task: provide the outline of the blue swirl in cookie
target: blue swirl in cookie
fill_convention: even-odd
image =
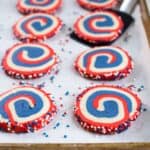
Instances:
[[[27,90],[23,89],[25,90],[20,90],[16,92],[13,92],[8,94],[4,97],[1,99],[0,106],[0,113],[2,117],[2,118],[9,119],[11,118],[8,118],[12,115],[11,111],[12,111],[9,107],[7,110],[6,107],[6,106],[10,104],[12,101],[13,103],[13,107],[15,108],[15,112],[18,117],[23,118],[29,117],[37,113],[42,109],[43,105],[43,100],[38,93],[36,93],[32,91]],[[28,101],[26,101],[25,97],[34,103],[34,106],[31,106]],[[8,110],[9,108],[9,114],[8,115]],[[14,101],[16,102],[13,102]]]
[[[52,26],[54,22],[53,21],[50,17],[46,16],[41,15],[43,16],[38,15],[40,16],[35,15],[37,16],[33,16],[29,17],[22,22],[21,23],[21,30],[28,34],[32,33],[34,32],[32,32],[33,29],[34,31],[39,33],[44,31],[51,27]],[[31,30],[31,28],[28,27],[30,26],[32,27],[32,30]]]
[[[24,3],[28,5],[35,6],[45,6],[53,4],[56,0],[25,0],[25,2]]]
[[[100,3],[105,3],[110,1],[108,0],[88,0],[89,2]]]
[[[88,31],[90,33],[94,34],[98,34],[103,33],[103,34],[105,33],[107,34],[111,31],[106,32],[108,31],[103,31],[103,27],[107,28],[108,26],[109,28],[109,29],[115,25],[114,21],[111,16],[105,14],[101,14],[97,15],[98,14],[90,16],[83,21],[83,26],[87,32]],[[92,26],[91,23],[94,23],[95,26]],[[99,30],[100,29],[102,30]]]
[[[105,49],[98,50],[97,48],[97,50],[93,50],[84,55],[83,60],[83,65],[86,69],[90,64],[88,63],[91,62],[90,58],[95,56],[96,58],[95,65],[94,67],[98,69],[109,68],[113,68],[119,66],[121,63],[122,65],[123,60],[122,55],[118,52],[112,49],[108,49],[109,48]],[[107,61],[109,60],[109,57],[105,54],[107,54],[111,55],[113,59],[112,60],[111,62]]]
[[[104,117],[109,118],[114,117],[118,115],[118,106],[119,108],[117,101],[114,100],[113,95],[114,97],[116,96],[121,99],[123,99],[126,103],[128,107],[128,112],[132,112],[132,101],[128,95],[126,95],[123,93],[115,91],[111,90],[113,91],[107,90],[102,90],[95,92],[90,95],[87,100],[86,107],[88,112],[94,116],[99,118],[100,117]],[[99,97],[103,96],[104,94],[104,99],[107,99],[107,101],[105,101],[103,105],[104,105],[105,109],[106,110],[101,111],[96,109],[93,104],[97,97]],[[105,98],[106,95],[112,97],[112,99],[110,98],[109,100],[107,97]],[[99,100],[98,98],[97,100]]]
[[[51,57],[48,53],[49,57],[41,58],[40,62],[39,60],[35,61],[36,58],[38,58],[38,59],[44,55],[45,53],[44,49],[42,47],[36,46],[38,47],[34,46],[23,46],[19,48],[14,51],[12,55],[12,61],[16,66],[27,67],[27,68],[38,67],[48,63],[53,59],[52,56]],[[29,59],[30,57],[30,60],[25,58],[23,54],[23,52],[26,52],[28,57]],[[33,62],[32,60],[33,58]],[[25,59],[22,59],[23,58]]]

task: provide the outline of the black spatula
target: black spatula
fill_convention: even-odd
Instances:
[[[109,11],[111,11],[115,13],[121,17],[124,23],[124,28],[121,34],[118,38],[113,41],[109,42],[101,42],[94,44],[96,43],[90,43],[86,41],[79,38],[74,32],[70,34],[70,37],[78,42],[79,42],[86,45],[91,47],[96,46],[109,45],[116,41],[120,36],[121,38],[122,33],[123,35],[131,25],[133,22],[134,24],[134,19],[131,15],[138,1],[139,0],[123,0],[123,1],[121,5],[119,10],[114,10],[110,9],[112,10],[109,9]]]

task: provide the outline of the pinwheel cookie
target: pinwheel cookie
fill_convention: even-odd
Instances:
[[[53,13],[58,9],[60,8],[62,4],[62,0],[18,0],[17,7],[17,8],[20,12],[24,14],[35,13],[39,12],[48,13],[48,14]]]
[[[121,49],[123,48],[112,46],[106,46],[102,47],[96,47],[85,51],[80,54],[79,55],[75,61],[75,65],[74,63],[75,68],[81,75],[82,76],[88,78],[100,80],[111,80],[120,79],[126,77],[132,72],[133,66],[133,62],[131,57],[126,50]]]
[[[46,126],[52,120],[53,116],[56,112],[56,107],[53,103],[51,98],[50,97],[46,92],[36,88],[27,86],[19,86],[21,87],[14,88],[0,95],[1,102],[0,104],[1,110],[0,108],[1,115],[0,122],[0,126],[1,130],[8,132],[17,133],[34,132]]]
[[[3,68],[8,75],[18,79],[31,79],[40,77],[49,72],[50,72],[57,63],[58,61],[58,59],[54,51],[51,47],[46,44],[38,43],[18,43],[11,47],[6,53],[2,61],[2,64]]]
[[[141,107],[141,101],[139,97],[134,93],[127,88],[123,88],[118,86],[102,85],[92,87],[88,88],[81,93],[77,98],[75,105],[75,109],[74,112],[77,119],[77,120],[83,128],[89,131],[101,134],[110,134],[119,133],[125,130],[130,126],[132,120],[133,121],[134,120],[139,116]]]
[[[111,11],[102,11],[98,12],[88,13],[88,14],[84,16],[81,16],[75,21],[74,26],[74,32],[76,36],[82,40],[86,41],[86,42],[98,44],[112,42],[118,38],[121,34],[124,28],[124,24],[122,18],[118,15],[115,13]]]
[[[115,4],[118,4],[118,0],[77,0],[78,3],[83,7],[90,10],[101,10],[113,8],[117,5]]]
[[[36,13],[34,14],[28,15],[22,18],[18,21],[17,22],[13,27],[13,32],[16,37],[22,41],[28,42],[37,41],[42,41],[55,35],[60,29],[62,25],[62,21],[57,17],[55,16],[42,13]]]

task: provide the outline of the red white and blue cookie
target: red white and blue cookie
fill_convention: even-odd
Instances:
[[[103,11],[99,12],[96,12],[90,13],[84,16],[79,17],[75,23],[74,26],[74,32],[78,37],[79,38],[86,41],[90,43],[99,43],[112,42],[117,39],[122,32],[124,27],[124,22],[123,24],[122,18],[115,13],[110,11]]]
[[[127,51],[126,51],[119,47],[111,46],[105,46],[103,47],[96,47],[86,51],[82,52],[77,58],[74,65],[76,70],[81,74],[81,76],[93,79],[102,80],[111,80],[120,79],[126,77],[132,72],[133,66],[133,62]]]
[[[138,96],[127,88],[118,87],[118,86],[103,85],[99,85],[97,86],[91,87],[85,90],[78,96],[75,104],[75,108],[74,112],[77,119],[83,128],[89,131],[94,132],[101,134],[110,134],[119,133],[125,130],[130,126],[132,120],[133,121],[134,120],[139,116],[141,107],[141,101]]]
[[[58,9],[60,8],[62,4],[62,0],[18,0],[17,7],[17,8],[20,12],[24,14],[35,13],[39,12],[48,13],[48,14],[53,13]]]
[[[77,0],[77,1],[81,6],[82,7],[83,7],[90,10],[101,10],[108,9],[112,8],[116,6],[118,2],[118,0]]]
[[[23,41],[29,42],[34,41],[39,41],[46,40],[46,39],[51,37],[55,35],[60,29],[62,25],[62,21],[57,17],[55,16],[42,13],[36,13],[34,14],[28,15],[22,18],[18,21],[17,22],[13,27],[13,31],[15,36],[19,39]]]
[[[2,64],[3,68],[8,75],[18,79],[31,79],[43,76],[45,74],[51,71],[53,67],[57,64],[58,60],[56,55],[52,48],[50,48],[47,44],[37,43],[18,43],[11,47],[6,53],[2,61]]]
[[[0,126],[1,130],[14,133],[34,132],[46,126],[53,118],[53,116],[56,112],[56,107],[53,103],[52,100],[49,95],[45,92],[39,89],[33,87],[25,86],[22,86],[15,88],[8,91],[0,95],[0,100],[1,98],[0,105],[0,112],[1,116],[0,121]]]

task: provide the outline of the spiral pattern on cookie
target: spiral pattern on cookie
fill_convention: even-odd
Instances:
[[[77,36],[82,39],[91,43],[109,42],[111,42],[116,39],[117,39],[120,34],[122,33],[123,27],[124,26],[121,17],[116,14],[109,11],[103,11],[101,12],[96,12],[88,14],[89,15],[82,16],[78,19],[77,20],[74,25],[74,31]]]
[[[101,85],[93,87],[92,87],[85,90],[77,97],[77,100],[75,106],[75,114],[77,118],[80,123],[84,128],[94,132],[98,132],[104,134],[108,134],[116,132],[119,132],[120,128],[121,127],[122,127],[122,131],[126,129],[130,125],[129,121],[136,119],[140,112],[141,102],[137,95],[125,88],[118,87],[105,85]]]
[[[2,64],[2,65],[4,69],[8,74],[19,78],[19,77],[24,79],[25,78],[34,78],[39,77],[45,74],[50,71],[57,62],[57,57],[55,53],[52,48],[45,44],[39,44],[41,43],[36,44],[30,43],[31,44],[25,43],[24,44],[20,43],[22,44],[17,44],[13,46],[13,47],[9,49],[3,59]]]
[[[41,90],[36,88],[30,87],[18,87],[6,92],[0,96],[1,99],[0,104],[1,109],[0,110],[1,117],[0,122],[0,127],[4,130],[10,132],[33,132],[43,127],[50,122],[51,119],[56,111],[56,108],[48,94]]]
[[[83,7],[87,9],[94,10],[102,10],[112,8],[116,6],[118,2],[115,0],[77,0],[78,3]]]
[[[128,53],[124,50],[118,47],[112,46],[105,46],[103,47],[99,47],[93,48],[89,50],[82,52],[77,58],[75,62],[75,67],[79,73],[83,76],[95,79],[109,80],[120,79],[130,74],[133,68],[133,63],[131,58]]]
[[[42,13],[35,13],[37,14],[32,14],[24,17],[17,22],[13,27],[13,29],[15,36],[21,40],[29,42],[32,41],[39,41],[44,40],[53,36],[58,32],[62,25],[62,23],[60,19],[54,16]]]
[[[17,7],[20,12],[26,14],[34,12],[38,12],[51,13],[55,12],[61,5],[62,4],[62,0],[40,0],[42,1],[36,0],[18,0]]]

